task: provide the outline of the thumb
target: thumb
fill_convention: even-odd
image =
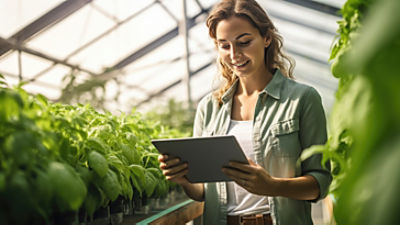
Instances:
[[[257,165],[252,159],[248,158],[247,159],[248,161],[251,166],[256,166]]]

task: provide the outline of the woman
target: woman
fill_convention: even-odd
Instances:
[[[204,97],[199,103],[194,124],[194,136],[224,135],[228,134],[235,135],[248,158],[249,165],[231,162],[232,169],[224,168],[223,172],[232,178],[233,182],[223,182],[199,184],[191,184],[184,176],[187,172],[187,164],[183,164],[176,158],[170,159],[165,154],[159,157],[161,169],[168,179],[181,185],[190,198],[200,201],[205,201],[204,224],[268,224],[287,225],[312,224],[311,215],[311,202],[324,198],[331,180],[329,165],[325,167],[321,166],[321,155],[315,155],[302,162],[298,161],[303,150],[313,145],[326,143],[326,122],[320,96],[313,88],[296,82],[291,79],[293,66],[290,60],[281,52],[282,41],[276,29],[263,9],[253,0],[224,0],[215,6],[207,20],[210,36],[215,42],[219,54],[218,62],[221,74],[225,81],[219,90]]]

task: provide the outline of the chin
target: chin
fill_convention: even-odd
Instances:
[[[249,74],[248,73],[240,72],[235,72],[235,75],[239,78],[245,78],[249,77]]]

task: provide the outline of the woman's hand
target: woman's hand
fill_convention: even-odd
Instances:
[[[187,163],[181,163],[180,159],[178,158],[171,158],[170,159],[168,155],[159,155],[158,159],[160,163],[160,167],[163,173],[166,177],[166,179],[181,185],[184,184],[188,184],[189,182],[185,176],[188,172],[188,168]]]
[[[249,192],[255,194],[261,195],[276,196],[276,188],[277,180],[269,175],[267,171],[262,167],[254,162],[248,158],[249,164],[240,163],[236,162],[230,162],[229,165],[230,168],[226,167],[222,169],[223,172],[240,186],[247,190]]]
[[[159,155],[158,159],[160,163],[160,167],[163,173],[166,177],[166,179],[176,183],[182,186],[186,194],[191,198],[197,201],[204,201],[204,185],[201,183],[197,183],[193,184],[189,182],[185,176],[188,172],[188,167],[187,163],[182,163],[179,158],[171,158],[167,155]]]

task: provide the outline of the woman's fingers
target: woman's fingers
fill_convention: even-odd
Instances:
[[[172,175],[166,175],[166,179],[169,180],[173,180],[175,178],[179,178],[184,176],[188,173],[188,169],[187,168],[179,172]]]
[[[243,179],[248,180],[249,178],[249,174],[234,168],[232,168],[226,167],[222,169],[222,173],[223,172],[228,176],[235,180],[236,179]]]
[[[166,162],[169,158],[169,156],[164,154],[160,154],[158,157],[158,161],[161,163]]]
[[[236,162],[231,161],[230,163],[229,161],[229,167],[231,167],[238,170],[248,173],[252,173],[254,171],[254,167],[258,166],[255,164],[251,165],[253,164],[247,164]]]
[[[166,169],[170,167],[172,167],[179,164],[180,163],[180,159],[178,158],[173,158],[171,159],[160,163],[160,168],[162,169]]]
[[[177,174],[182,170],[186,169],[187,168],[187,164],[186,163],[182,163],[184,164],[180,164],[175,166],[167,166],[164,170],[163,168],[163,173],[165,176],[169,176]]]

